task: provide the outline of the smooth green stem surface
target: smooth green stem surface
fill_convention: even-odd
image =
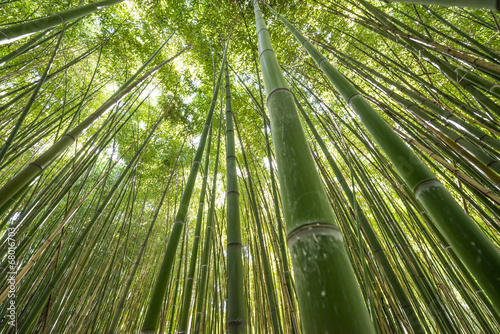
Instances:
[[[230,83],[227,60],[226,58],[225,65],[226,133],[227,195],[227,268],[228,272],[227,279],[228,302],[227,311],[227,329],[229,333],[246,333],[247,326],[246,317],[246,299],[244,298],[242,252],[242,247],[240,219],[239,196],[237,173],[236,169],[237,161],[235,149],[235,145],[232,104]]]
[[[375,141],[393,164],[398,172],[423,206],[431,218],[454,250],[466,266],[473,274],[492,302],[496,310],[500,313],[500,252],[492,242],[478,227],[437,179],[429,168],[421,162],[415,154],[372,107],[347,79],[337,70],[330,63],[303,35],[281,16],[278,16],[307,51],[330,81],[343,97],[352,110],[356,113]]]
[[[272,136],[274,144],[286,226],[288,243],[292,258],[300,316],[304,333],[375,333],[346,251],[341,232],[336,223],[329,200],[318,173],[305,136],[296,108],[294,97],[287,85],[273,50],[270,38],[258,1],[253,1],[259,46],[259,58],[264,80],[268,108],[270,115]]]
[[[8,27],[9,28],[0,29],[0,45],[13,42],[14,41],[24,37],[59,25],[64,24],[102,9],[119,3],[125,0],[105,0],[85,5],[62,12],[57,13],[46,17],[33,20]]]

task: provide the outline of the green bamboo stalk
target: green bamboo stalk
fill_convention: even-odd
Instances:
[[[460,100],[446,93],[441,89],[431,83],[429,83],[414,73],[409,69],[400,63],[388,57],[381,53],[377,52],[377,50],[362,41],[351,35],[349,36],[354,39],[369,49],[371,51],[365,53],[375,61],[385,68],[389,68],[388,64],[383,62],[373,55],[377,54],[382,57],[396,67],[397,67],[399,72],[409,77],[421,85],[432,95],[444,98],[454,105],[460,110],[466,113],[470,117],[474,118],[473,122],[491,131],[496,131],[491,127],[494,127],[496,120],[485,113],[473,107],[466,102]],[[397,76],[408,86],[412,86],[412,84],[408,83],[401,75]]]
[[[167,288],[172,267],[181,233],[185,224],[188,210],[195,183],[199,168],[200,161],[202,156],[208,133],[212,120],[222,76],[223,67],[224,63],[222,63],[219,74],[216,86],[213,92],[212,100],[207,115],[199,143],[186,185],[170,236],[169,235],[167,246],[160,270],[157,277],[154,289],[151,294],[147,311],[141,330],[142,333],[155,333],[157,329],[161,309]],[[223,59],[225,59],[229,40],[225,47]]]
[[[275,217],[277,224],[279,242],[279,246],[281,254],[281,260],[283,267],[283,274],[287,291],[283,298],[288,307],[290,315],[291,328],[292,334],[297,332],[297,325],[295,317],[295,310],[294,297],[289,266],[288,263],[286,247],[283,232],[283,222],[280,211],[278,195],[271,154],[271,149],[268,131],[269,120],[264,112],[263,101],[262,88],[256,54],[253,51],[254,62],[260,100],[260,104],[234,69],[234,73],[244,87],[263,119],[264,129],[266,144],[266,151],[269,164]],[[265,255],[262,258],[266,280],[266,287],[269,298],[274,333],[282,333],[282,323],[280,319],[274,286],[272,279],[270,264],[266,253],[262,236],[260,219],[258,213],[256,201],[245,152],[242,150],[244,161],[249,177],[249,188],[251,204],[253,209],[257,227],[257,232],[261,249],[261,253]],[[240,142],[242,148],[243,146],[240,130],[238,135]],[[246,21],[244,21],[249,37],[250,35]]]
[[[373,333],[374,331],[347,255],[340,230],[336,224],[331,206],[318,174],[312,157],[297,113],[293,95],[288,88],[271,45],[270,36],[257,1],[253,1],[259,44],[259,55],[264,81],[278,168],[278,179],[280,184],[287,232],[288,245],[290,249],[295,274],[296,288],[300,314],[304,333],[344,332],[355,333]]]
[[[119,247],[122,243],[123,245],[122,238],[124,235],[124,228],[127,221],[130,229],[131,223],[128,219],[123,219],[121,226],[117,231],[118,239],[114,250],[113,255],[105,271],[103,287],[100,288],[98,287],[94,290],[99,291],[100,296],[95,299],[98,299],[97,306],[93,313],[93,319],[92,324],[89,328],[90,328],[90,333],[95,333],[96,331],[95,327],[97,322],[98,317],[103,303],[103,297],[106,292],[106,289],[109,283],[110,278],[112,271],[114,263],[118,254]],[[126,207],[126,212],[130,212],[129,207],[133,208],[133,204],[136,198],[132,199],[132,196],[136,197],[136,192],[128,192],[128,197]],[[125,241],[125,248],[127,247],[128,235],[127,233],[127,241]],[[50,298],[47,304],[47,309],[50,303]],[[131,174],[132,174],[136,171],[134,170]]]
[[[42,18],[37,19],[8,27],[9,28],[0,29],[0,45],[12,42],[19,39],[32,34],[38,32],[63,24],[88,15],[107,7],[123,2],[125,0],[105,0],[93,3],[92,3],[61,12]]]
[[[40,173],[57,157],[67,148],[75,142],[77,138],[101,116],[114,105],[123,97],[161,68],[186,50],[185,48],[171,58],[161,63],[145,73],[143,76],[132,82],[130,81],[139,75],[140,71],[153,59],[160,50],[159,48],[135,74],[100,107],[77,126],[63,136],[54,144],[41,155],[20,172],[12,179],[7,182],[0,190],[0,207],[18,191]]]
[[[94,214],[92,218],[80,235],[77,241],[68,252],[65,258],[45,289],[42,295],[38,298],[36,303],[30,311],[19,330],[19,333],[23,334],[27,334],[38,318],[40,313],[47,302],[49,297],[59,282],[74,259],[77,252],[83,244],[91,230],[94,224],[98,219],[112,198],[122,182],[128,174],[129,170],[134,167],[140,156],[143,150],[149,142],[161,121],[166,113],[164,113],[153,126],[148,136],[117,180],[102,202],[98,209]]]
[[[200,237],[206,193],[209,167],[212,133],[212,128],[211,126],[207,141],[205,157],[204,174],[202,185],[200,192],[200,197],[196,223],[193,243],[190,261],[184,289],[184,294],[178,328],[178,333],[180,334],[187,333],[187,331],[193,286],[193,283],[198,255]]]
[[[274,167],[271,161],[271,149],[267,127],[265,130],[266,148],[267,156],[270,167],[269,173],[271,177],[271,182],[275,217],[276,215],[278,233],[280,252],[282,259],[285,282],[288,294],[288,299],[285,295],[285,300],[289,301],[291,328],[292,326],[292,333],[296,333],[298,331],[294,317],[295,311],[294,296],[292,284],[292,280],[289,267],[285,242],[285,238],[283,234],[283,221],[279,207],[278,193],[274,171]],[[268,124],[265,121],[264,124]]]
[[[456,149],[457,153],[463,152],[463,154],[468,153],[481,162],[481,164],[475,164],[476,167],[481,169],[486,175],[492,175],[491,177],[494,183],[498,184],[500,180],[497,176],[500,175],[500,162],[490,156],[479,147],[478,147],[464,138],[458,133],[446,127],[435,119],[431,117],[418,105],[406,99],[392,90],[380,83],[366,73],[362,73],[363,79],[369,82],[410,112],[427,124],[430,130],[447,143],[450,143],[452,148]],[[496,172],[499,175],[493,174],[489,169]],[[486,135],[484,134],[480,138]]]
[[[492,302],[496,310],[500,312],[500,254],[498,250],[457,203],[451,195],[435,177],[432,173],[391,129],[385,121],[366,101],[341,73],[337,71],[321,53],[316,49],[287,21],[274,11],[274,12],[300,42],[327,77],[344,98],[349,106],[357,113],[361,121],[393,164],[408,186],[415,195],[454,250],[466,266],[473,274]]]
[[[258,109],[263,119],[266,147],[266,152],[269,163],[269,175],[270,173],[275,218],[277,222],[279,245],[281,255],[281,259],[283,267],[283,274],[288,295],[283,297],[288,304],[290,312],[291,329],[293,334],[297,332],[296,323],[294,317],[295,311],[294,296],[288,260],[288,255],[286,250],[285,239],[283,232],[283,220],[280,213],[278,193],[272,159],[271,148],[268,131],[269,120],[263,109],[263,102],[262,89],[259,75],[257,62],[255,61],[261,104],[259,104],[255,98],[247,88],[247,92]],[[246,86],[242,80],[239,81],[242,83],[246,88]],[[275,317],[279,317],[278,313]],[[272,297],[275,294],[271,294]],[[246,162],[245,154],[244,157]]]
[[[7,139],[0,149],[0,166],[4,159],[9,148],[16,136],[27,115],[36,99],[41,87],[45,81],[50,70],[52,66],[56,55],[59,49],[60,44],[64,35],[64,26],[63,30],[60,35],[50,59],[41,77],[25,107],[23,109],[14,127],[11,131]]]
[[[275,286],[273,282],[272,271],[268,256],[268,250],[266,250],[266,245],[264,241],[264,233],[262,223],[260,218],[257,200],[251,175],[246,152],[245,151],[240,128],[233,114],[233,118],[239,141],[242,153],[244,165],[248,176],[246,181],[244,180],[249,198],[251,210],[253,213],[256,228],[260,254],[264,273],[264,280],[271,317],[273,332],[278,334],[282,332],[277,299],[276,297]]]
[[[213,246],[212,241],[214,237],[215,204],[216,198],[217,174],[219,162],[220,148],[222,122],[222,108],[219,120],[219,128],[216,154],[211,191],[209,208],[205,232],[203,254],[200,271],[201,271],[197,293],[196,315],[195,319],[194,328],[194,333],[200,333],[202,330],[201,326],[202,322],[204,307],[206,300],[206,289],[208,277],[208,269],[211,252]],[[216,267],[214,264],[214,271]],[[219,305],[216,302],[215,305]]]
[[[174,326],[175,322],[174,319],[178,309],[181,309],[177,305],[177,297],[179,293],[179,288],[181,280],[181,270],[183,262],[187,265],[187,261],[185,261],[184,257],[184,253],[186,249],[187,245],[186,241],[188,233],[188,225],[184,223],[181,239],[182,241],[179,247],[181,250],[177,265],[176,272],[172,277],[170,283],[169,290],[173,290],[173,295],[166,302],[164,306],[163,312],[162,319],[159,330],[160,333],[165,333],[167,323],[166,319],[170,310],[170,316],[168,322],[170,324],[169,329],[170,332],[174,330]],[[170,295],[169,291],[166,296]],[[175,280],[175,285],[173,284]]]
[[[428,5],[453,6],[465,7],[480,8],[494,10],[500,10],[500,2],[497,0],[476,0],[472,1],[464,0],[382,0],[388,3],[393,3],[397,2],[402,3],[421,4]]]
[[[226,133],[226,156],[227,188],[227,265],[228,269],[227,284],[227,329],[229,333],[246,333],[247,328],[246,313],[246,301],[244,297],[242,253],[242,248],[240,220],[239,195],[236,168],[237,161],[235,153],[235,143],[233,121],[233,114],[230,83],[227,58],[225,64]]]
[[[52,34],[41,40],[42,37],[46,36],[50,29],[44,31],[37,35],[33,37],[23,45],[4,56],[0,58],[0,66],[2,66],[6,63],[14,59],[32,49],[42,44],[66,30],[70,29],[73,26],[77,24],[81,20],[77,20],[69,24],[65,27],[63,24],[63,29]]]
[[[378,77],[388,84],[395,86],[399,90],[411,98],[416,102],[420,103],[440,116],[454,126],[458,130],[464,130],[469,134],[480,142],[483,142],[489,145],[496,150],[500,150],[500,141],[492,136],[457,117],[444,107],[440,106],[431,100],[393,80],[359,62],[351,57],[349,57],[342,53],[322,43],[319,43],[323,46],[347,59],[352,63],[366,71]],[[342,60],[341,61],[349,67],[353,68],[350,64]],[[455,126],[456,123],[459,127]]]
[[[34,45],[41,44],[41,42],[37,43],[39,40],[47,34],[49,30],[46,30],[33,37],[23,45],[4,56],[0,58],[0,66],[2,66],[6,63],[14,59],[18,56],[24,53],[28,50],[34,47]],[[54,35],[56,34],[52,34],[52,38]]]

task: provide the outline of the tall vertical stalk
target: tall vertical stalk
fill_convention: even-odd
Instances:
[[[336,223],[331,206],[318,174],[299,119],[293,96],[286,83],[272,47],[269,34],[258,3],[254,0],[254,8],[259,46],[259,57],[264,79],[268,107],[270,114],[272,138],[274,143],[287,233],[288,245],[291,253],[295,276],[297,296],[304,333],[344,332],[349,333],[373,333],[374,331],[347,255],[340,230]]]
[[[496,310],[500,313],[500,253],[493,243],[484,234],[458,204],[452,196],[436,178],[430,169],[421,162],[418,158],[394,132],[385,121],[358,92],[352,84],[338,71],[329,62],[304,36],[279,14],[273,11],[293,34],[302,45],[349,105],[355,112],[383,151],[396,168],[416,197],[420,202],[451,246],[466,266],[474,275],[492,302]]]
[[[228,291],[227,314],[227,329],[229,333],[246,333],[247,326],[246,315],[246,299],[244,298],[243,275],[242,252],[243,245],[241,239],[239,196],[237,175],[236,171],[237,159],[236,159],[232,103],[230,82],[227,58],[225,61],[225,89],[226,111],[226,157],[227,189],[227,265],[228,269],[227,286]]]
[[[218,79],[213,94],[211,104],[208,111],[199,143],[191,168],[187,183],[186,184],[172,230],[168,240],[167,246],[160,270],[156,279],[155,286],[151,294],[147,311],[141,331],[143,333],[155,333],[157,329],[158,321],[160,317],[161,309],[170,277],[170,274],[175,257],[178,244],[187,216],[189,206],[199,168],[200,163],[209,130],[211,126],[213,115],[222,77],[224,62],[223,62],[220,69]],[[223,61],[225,60],[229,38],[224,51]]]

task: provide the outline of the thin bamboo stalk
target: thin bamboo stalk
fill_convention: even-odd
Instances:
[[[168,240],[167,246],[160,270],[157,277],[154,289],[150,298],[148,309],[141,331],[143,333],[155,333],[157,329],[161,306],[164,300],[173,263],[181,233],[185,224],[188,210],[195,183],[199,168],[200,163],[207,137],[212,121],[214,110],[222,77],[223,67],[222,63],[220,70],[216,86],[213,92],[212,101],[207,114],[200,140],[190,172],[187,182],[171,233]],[[225,59],[229,40],[225,47],[223,59]]]
[[[241,238],[239,194],[236,167],[237,161],[236,157],[233,121],[234,116],[233,113],[230,82],[227,58],[225,61],[225,87],[226,109],[226,161],[227,183],[227,263],[228,271],[227,284],[228,290],[227,313],[227,329],[229,333],[246,333],[247,327],[245,298],[244,297],[242,253],[243,244]]]
[[[403,3],[422,4],[429,5],[454,6],[467,7],[477,8],[481,8],[493,10],[500,10],[500,2],[497,0],[476,0],[472,2],[467,0],[382,0],[388,3],[392,3],[396,2]]]

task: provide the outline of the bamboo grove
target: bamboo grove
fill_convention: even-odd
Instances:
[[[499,333],[500,327],[500,29],[497,1],[270,0],[266,1],[150,0],[55,1],[1,0],[0,14],[0,333]]]

